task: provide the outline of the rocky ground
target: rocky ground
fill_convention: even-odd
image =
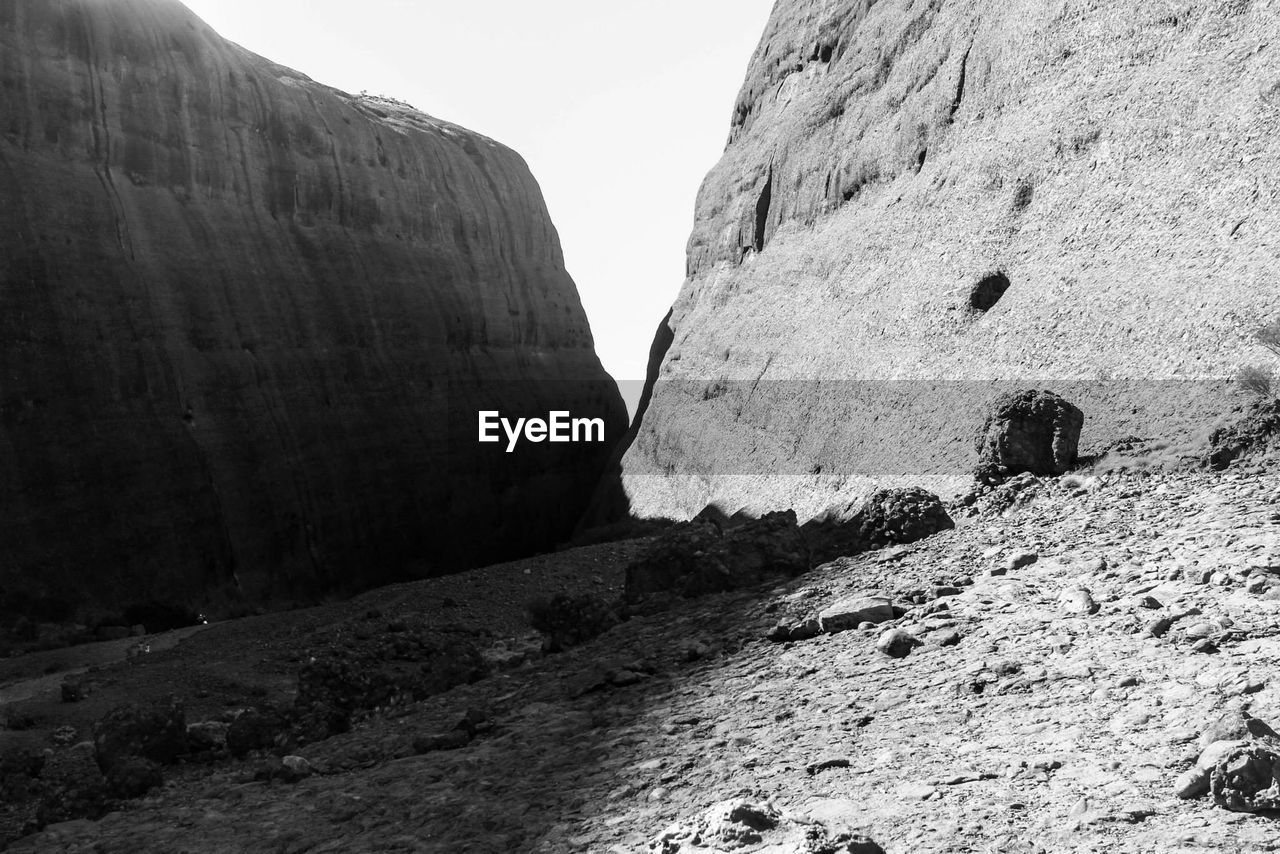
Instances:
[[[350,732],[298,748],[297,774],[262,773],[273,764],[266,753],[167,767],[165,785],[99,820],[56,823],[9,846],[15,852],[271,851],[612,852],[728,850],[788,852],[863,851],[913,852],[1120,851],[1267,851],[1280,847],[1272,816],[1226,811],[1206,797],[1181,800],[1174,789],[1207,744],[1239,728],[1240,710],[1280,725],[1280,500],[1276,461],[1254,460],[1222,472],[1093,470],[1058,479],[1023,478],[1021,489],[954,511],[959,527],[918,543],[833,561],[789,582],[688,601],[667,612],[635,618],[562,655],[537,655],[474,684],[358,718]],[[377,622],[417,611],[480,624],[494,643],[526,633],[521,599],[561,589],[613,589],[642,543],[622,543],[510,564],[467,576],[387,589],[339,606],[214,626],[139,664],[136,659],[89,673],[109,698],[115,687],[184,694],[189,722],[289,691],[288,673],[322,632],[377,611]],[[795,642],[769,641],[774,626],[836,615],[849,597],[887,597],[901,617]],[[83,704],[45,704],[35,732],[48,736]],[[877,645],[894,628],[902,647],[894,658]],[[218,689],[219,671],[237,674],[239,693]],[[440,740],[469,715],[469,738]],[[505,648],[528,651],[527,638]]]

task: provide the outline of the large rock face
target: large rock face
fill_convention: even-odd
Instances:
[[[1280,16],[1261,0],[1196,3],[1048,0],[930,2],[924,0],[779,0],[753,60],[733,117],[728,148],[702,188],[689,249],[689,275],[669,320],[674,334],[637,437],[622,464],[632,511],[683,517],[716,499],[730,506],[797,507],[802,517],[832,502],[833,494],[909,480],[945,493],[958,488],[976,463],[972,442],[993,397],[1012,388],[1052,389],[1085,410],[1085,450],[1121,436],[1184,438],[1241,399],[1228,381],[1240,364],[1269,358],[1247,335],[1280,310],[1274,274],[1280,216],[1272,173],[1280,153]]]
[[[477,444],[477,410],[526,415],[560,409],[607,420],[607,438],[626,430],[621,398],[602,368],[538,187],[518,155],[488,139],[391,101],[347,96],[226,42],[175,0],[8,0],[0,5],[0,535],[0,589],[5,600],[70,597],[106,605],[132,600],[305,599],[322,590],[366,586],[402,572],[427,573],[548,547],[571,528],[610,448],[556,445],[507,456],[501,446]]]

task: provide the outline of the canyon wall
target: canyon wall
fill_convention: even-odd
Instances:
[[[1231,380],[1240,365],[1269,362],[1250,334],[1280,313],[1276,275],[1280,141],[1280,8],[1265,0],[1222,0],[1206,3],[1115,0],[778,0],[732,114],[728,148],[701,188],[688,254],[688,277],[669,317],[674,339],[650,381],[653,395],[621,469],[630,509],[636,514],[686,517],[710,502],[762,510],[794,505],[802,517],[875,484],[922,483],[949,494],[964,488],[976,458],[973,441],[992,396],[1009,387],[1052,388],[1084,408],[1086,452],[1128,435],[1184,443],[1245,400]]]
[[[612,448],[545,444],[515,455],[476,442],[478,409],[526,415],[557,409],[606,420],[613,440],[627,428],[621,398],[595,355],[591,333],[538,187],[519,155],[489,139],[390,100],[346,95],[228,43],[175,0],[10,0],[0,5],[0,549],[0,597],[6,602],[107,606],[135,601],[284,603],[550,548],[571,530]]]

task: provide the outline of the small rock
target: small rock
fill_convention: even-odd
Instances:
[[[191,751],[196,753],[221,749],[227,745],[227,735],[231,724],[219,721],[203,721],[187,725],[187,736],[188,746]]]
[[[1193,625],[1185,630],[1185,634],[1188,639],[1200,639],[1210,637],[1215,634],[1216,629],[1212,623],[1206,622],[1202,622]]]
[[[88,696],[89,692],[87,685],[83,682],[77,679],[66,679],[61,684],[61,698],[63,703],[74,703],[82,701]]]
[[[806,768],[806,772],[811,776],[823,771],[836,768],[848,768],[852,764],[848,758],[840,757],[836,758],[832,758],[809,764]]]
[[[883,633],[877,641],[877,650],[893,658],[904,658],[910,654],[913,649],[922,644],[916,637],[901,629],[892,629]]]
[[[1250,733],[1246,724],[1247,718],[1242,706],[1238,704],[1231,707],[1199,734],[1197,741],[1199,747],[1202,751],[1208,748],[1216,742],[1225,741],[1237,742],[1248,738]]]
[[[868,622],[878,624],[894,619],[894,612],[890,600],[882,597],[856,596],[837,601],[822,611],[818,618],[821,628],[824,632],[833,633],[856,627]]]
[[[289,729],[289,722],[285,715],[268,706],[263,706],[245,710],[232,721],[225,735],[225,743],[230,753],[237,758],[242,758],[253,750],[269,749],[276,746],[278,740],[282,739]]]
[[[903,800],[925,800],[936,794],[936,788],[930,785],[918,783],[909,783],[901,785],[897,788],[896,793],[899,798]]]
[[[1163,604],[1153,596],[1148,595],[1141,598],[1138,603],[1140,607],[1147,609],[1159,609],[1163,607]]]
[[[1197,760],[1196,768],[1205,771],[1210,771],[1224,757],[1236,749],[1245,745],[1246,741],[1242,739],[1216,741],[1208,745],[1200,754]]]
[[[1174,620],[1169,617],[1162,617],[1151,622],[1146,625],[1144,630],[1146,635],[1155,638],[1162,638],[1169,630],[1173,624]]]
[[[788,642],[790,638],[791,629],[790,625],[783,623],[778,623],[767,632],[765,636],[768,640],[778,643]]]
[[[1034,552],[1017,552],[1006,560],[1005,567],[1010,571],[1016,571],[1036,563],[1039,559],[1039,555]]]
[[[1219,651],[1218,647],[1210,640],[1206,638],[1198,641],[1191,647],[1192,652],[1203,654],[1213,654]]]
[[[487,729],[487,716],[482,710],[475,708],[468,708],[455,727],[455,729],[464,731],[473,737],[478,733]]]
[[[450,732],[421,736],[414,740],[413,746],[416,753],[421,754],[438,751],[453,750],[464,748],[471,742],[472,736],[464,730],[454,730]]]
[[[289,755],[282,758],[282,770],[281,777],[287,782],[296,782],[314,774],[315,769],[308,760],[303,757],[295,755]]]
[[[1064,611],[1071,614],[1082,615],[1089,615],[1095,613],[1099,608],[1088,590],[1079,588],[1066,591],[1060,596],[1059,601]]]
[[[163,784],[163,778],[159,764],[140,755],[130,755],[124,757],[104,770],[108,793],[113,797],[129,799],[138,797]]]
[[[644,674],[628,669],[620,669],[609,675],[608,680],[611,685],[618,687],[627,687],[637,684],[646,678]]]
[[[808,640],[816,637],[822,633],[822,627],[818,619],[810,619],[803,622],[797,623],[791,626],[789,630],[789,639],[794,642]]]
[[[949,630],[939,633],[935,638],[936,644],[941,647],[950,647],[958,645],[961,641],[961,635],[956,630]]]
[[[685,653],[685,659],[689,662],[694,662],[707,657],[711,652],[710,646],[702,642],[695,642],[686,648]]]
[[[1191,799],[1198,798],[1208,793],[1210,789],[1210,772],[1199,767],[1185,772],[1176,779],[1174,786],[1174,795],[1181,799]]]

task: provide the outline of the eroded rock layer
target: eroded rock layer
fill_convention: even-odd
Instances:
[[[840,493],[895,479],[953,481],[973,469],[973,439],[997,393],[1025,388],[1054,390],[1084,410],[1086,450],[1128,435],[1182,440],[1243,399],[1229,381],[1240,365],[1269,360],[1248,334],[1280,311],[1274,279],[1278,219],[1274,173],[1280,154],[1280,20],[1274,3],[1246,0],[1201,3],[888,0],[782,0],[775,7],[734,111],[728,149],[701,189],[689,252],[689,275],[669,320],[674,333],[641,428],[622,466],[633,511],[687,517],[709,501],[816,511]]]
[[[175,0],[11,0],[0,5],[0,587],[7,597],[105,603],[151,599],[308,599],[324,589],[362,587],[404,572],[425,574],[549,546],[569,531],[610,449],[560,445],[514,455],[476,443],[479,408],[524,416],[556,409],[605,418],[612,438],[626,429],[621,400],[594,353],[592,336],[537,185],[519,155],[487,138],[384,99],[348,96],[226,42]]]

